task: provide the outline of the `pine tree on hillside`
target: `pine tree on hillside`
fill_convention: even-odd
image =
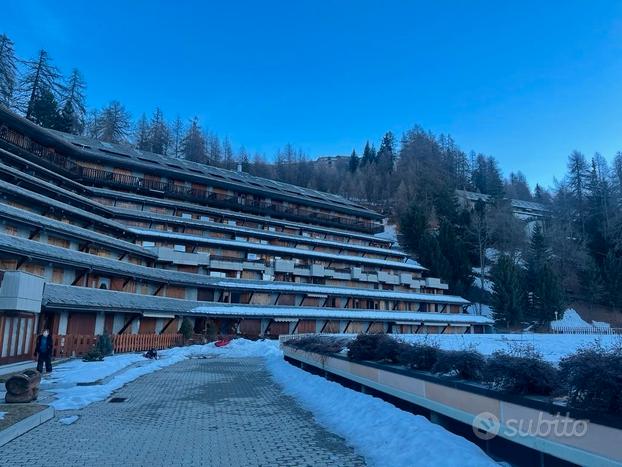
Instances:
[[[508,327],[520,324],[523,317],[524,297],[524,290],[522,278],[522,272],[519,267],[511,257],[507,255],[503,255],[498,258],[497,262],[491,269],[491,276],[493,284],[492,290],[491,306],[496,323]]]
[[[222,148],[219,137],[215,133],[211,132],[207,132],[205,138],[205,142],[208,159],[210,165],[216,166],[220,166],[222,161]]]
[[[360,162],[360,166],[363,167],[375,163],[376,159],[376,151],[373,145],[370,145],[369,141],[367,141],[363,151],[363,155]]]
[[[30,108],[31,110],[31,120],[35,123],[43,127],[53,129],[58,129],[62,130],[62,126],[60,123],[60,118],[57,100],[53,94],[48,89],[43,89],[38,92]]]
[[[85,125],[86,115],[85,92],[86,86],[83,78],[79,70],[74,69],[68,79],[64,89],[62,108],[60,114],[59,130],[78,135],[83,133]]]
[[[353,150],[349,158],[348,167],[350,173],[355,173],[358,168],[359,164],[359,158],[354,149]]]
[[[151,148],[149,130],[149,123],[145,113],[143,113],[137,122],[136,127],[134,139],[136,148],[143,151],[150,151]]]
[[[392,172],[395,164],[396,158],[395,142],[393,134],[390,131],[385,134],[383,138],[375,160],[377,161],[379,168],[383,173],[387,174]]]
[[[529,317],[541,324],[549,322],[562,314],[564,306],[563,294],[560,281],[553,269],[551,263],[552,256],[548,241],[544,235],[540,224],[536,224],[532,233],[527,258],[526,283]]]
[[[572,195],[573,205],[575,216],[578,220],[579,231],[581,235],[580,241],[583,241],[585,237],[585,205],[587,193],[587,187],[589,176],[589,168],[584,155],[578,151],[573,151],[570,155],[568,161],[568,186]]]
[[[171,143],[169,147],[169,152],[171,156],[178,159],[182,157],[182,142],[184,131],[184,126],[179,114],[175,119],[170,125]]]
[[[157,154],[166,155],[170,141],[170,133],[162,112],[160,108],[156,108],[149,124],[149,141],[150,151]]]
[[[61,94],[63,88],[60,82],[61,78],[61,74],[57,68],[51,64],[51,60],[45,50],[41,50],[37,58],[29,61],[24,62],[25,70],[24,74],[20,82],[20,91],[25,101],[23,105],[26,118],[36,122],[47,119],[46,116],[37,115],[37,111],[49,112],[49,105],[52,96],[57,103],[57,99]],[[38,99],[44,101],[38,103]]]
[[[17,72],[16,59],[14,51],[14,43],[5,33],[0,36],[0,103],[8,108],[13,107],[17,81]]]
[[[226,136],[222,142],[222,167],[229,170],[235,170],[236,166],[235,158],[232,146],[230,141]]]
[[[202,131],[199,125],[198,118],[194,117],[184,136],[181,146],[182,148],[182,153],[185,159],[191,161],[206,164],[209,162],[206,152],[205,143]]]
[[[129,113],[121,103],[117,101],[111,101],[109,105],[103,108],[99,115],[97,123],[96,131],[98,139],[106,142],[117,143],[127,142],[131,126],[131,117]]]

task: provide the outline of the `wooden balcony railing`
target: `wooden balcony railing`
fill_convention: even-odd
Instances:
[[[168,181],[151,180],[136,176],[117,173],[112,171],[81,166],[73,161],[5,126],[0,126],[0,139],[5,141],[45,161],[77,181],[85,181],[97,186],[114,187],[136,192],[194,201],[212,206],[239,211],[248,212],[259,215],[282,217],[307,223],[315,223],[328,226],[352,229],[369,233],[378,233],[383,231],[382,225],[374,222],[350,219],[317,212],[306,208],[298,207],[287,207],[241,196],[231,196],[200,189],[193,188]]]

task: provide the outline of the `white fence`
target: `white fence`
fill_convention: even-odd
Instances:
[[[622,334],[622,328],[601,327],[593,326],[589,327],[585,326],[580,327],[564,326],[556,326],[551,328],[551,332],[557,334],[590,334],[603,335]]]

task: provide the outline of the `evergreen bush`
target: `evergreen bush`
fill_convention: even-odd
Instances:
[[[179,331],[179,332],[184,338],[185,339],[189,339],[192,337],[193,333],[193,326],[190,320],[186,317],[184,317],[181,324]]]
[[[484,379],[496,389],[516,394],[551,395],[559,385],[559,377],[557,367],[543,360],[541,355],[531,349],[526,350],[512,353],[501,351],[494,352],[488,359],[484,371]]]
[[[364,361],[388,361],[393,362],[397,361],[401,348],[401,344],[391,337],[384,334],[360,334],[348,344],[348,357],[353,360]]]
[[[347,339],[325,336],[309,336],[298,339],[292,339],[286,342],[288,346],[299,349],[304,351],[327,355],[341,352],[346,347]]]
[[[564,358],[559,362],[560,374],[568,399],[568,405],[580,409],[602,411],[618,415],[622,414],[622,348],[618,347],[610,350],[603,349],[599,344],[586,348],[580,349],[574,354]]]
[[[110,337],[108,333],[105,332],[97,338],[96,348],[99,349],[100,353],[104,356],[112,355],[113,351],[113,344]]]
[[[438,359],[439,347],[436,345],[418,343],[416,344],[405,344],[401,349],[399,356],[399,362],[405,366],[418,370],[425,371],[430,371],[436,363],[437,359]]]
[[[486,363],[485,357],[480,353],[473,349],[465,349],[467,350],[447,351],[439,350],[437,356],[437,360],[431,371],[439,374],[456,376],[466,380],[481,381]]]

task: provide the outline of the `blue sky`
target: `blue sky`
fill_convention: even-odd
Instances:
[[[44,47],[64,73],[77,66],[88,81],[88,106],[101,107],[113,98],[123,102],[135,117],[160,106],[170,119],[178,113],[185,119],[197,114],[205,126],[254,151],[269,155],[289,141],[311,155],[348,154],[354,148],[361,149],[367,139],[378,141],[388,129],[399,135],[417,123],[436,133],[450,133],[462,148],[496,156],[505,174],[521,169],[532,183],[552,184],[553,177],[563,175],[567,155],[576,148],[591,156],[597,150],[610,159],[622,146],[622,2],[538,2],[290,1],[120,1],[92,2],[4,0],[0,28],[14,40],[18,56],[30,57]]]

